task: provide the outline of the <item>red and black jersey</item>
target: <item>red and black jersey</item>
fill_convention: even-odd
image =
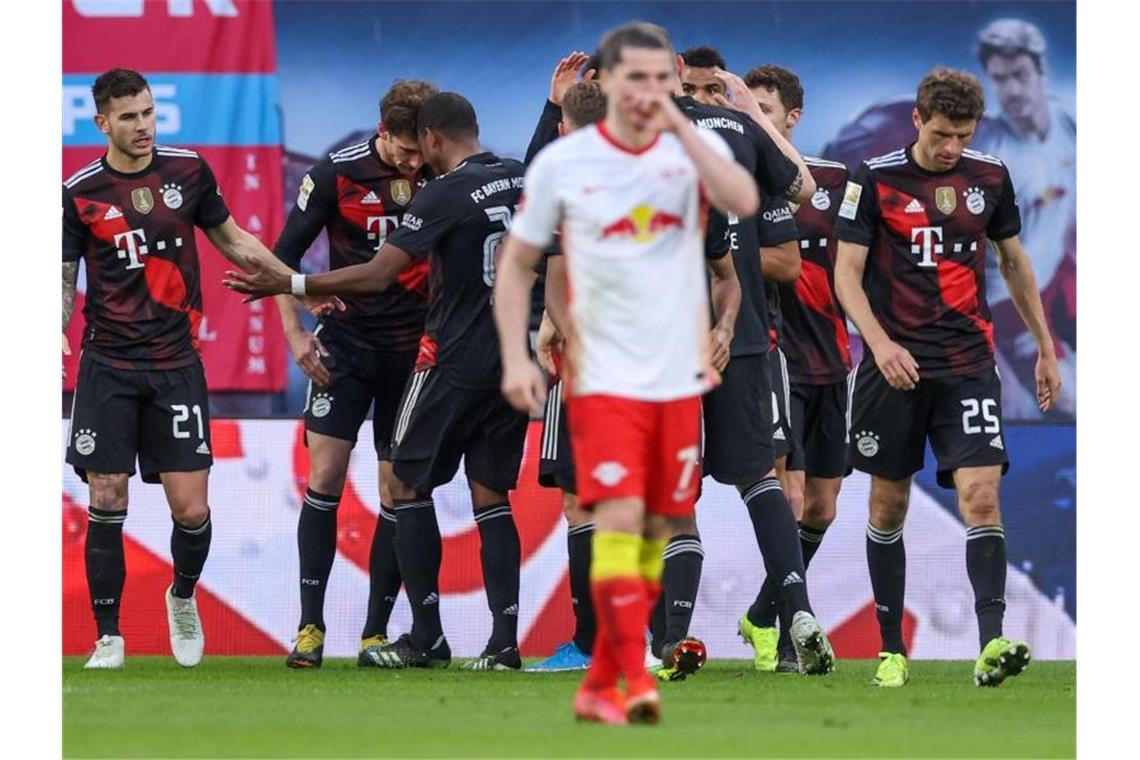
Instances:
[[[836,219],[848,179],[847,168],[842,164],[804,156],[805,161],[818,187],[808,203],[802,204],[796,212],[802,268],[796,283],[778,283],[782,331],[780,345],[786,356],[790,382],[817,385],[831,384],[843,380],[851,367],[851,362],[846,317],[834,293],[834,272],[837,248],[834,232]]]
[[[87,280],[84,313],[86,324],[82,342],[85,355],[118,369],[133,370],[177,369],[199,361],[197,338],[202,312],[199,265],[194,226],[208,229],[220,226],[230,217],[213,173],[204,159],[192,151],[156,145],[150,164],[141,171],[129,174],[116,171],[102,158],[77,171],[63,184],[63,262],[84,260]]]
[[[420,192],[388,241],[420,262],[430,257],[430,304],[416,369],[438,366],[456,386],[470,388],[498,388],[501,371],[499,344],[492,311],[492,299],[498,250],[509,227],[522,193],[524,168],[520,162],[485,152],[470,156],[451,171],[428,183]]]
[[[966,149],[956,167],[943,173],[923,170],[913,159],[911,146],[862,163],[849,181],[838,214],[835,237],[869,247],[863,285],[875,315],[891,339],[905,347],[916,358],[921,378],[977,373],[994,366],[993,324],[985,295],[985,251],[988,239],[1001,240],[1019,234],[1021,222],[1009,173],[999,158]]]
[[[276,256],[295,269],[323,228],[328,232],[330,270],[368,262],[398,225],[401,216],[423,183],[420,177],[408,178],[381,160],[374,139],[339,150],[317,164],[304,176],[295,205],[274,248]],[[428,292],[428,262],[420,259],[403,272],[396,282],[382,292],[342,297],[347,310],[331,313],[322,320],[329,332],[367,350],[414,350],[423,332]]]

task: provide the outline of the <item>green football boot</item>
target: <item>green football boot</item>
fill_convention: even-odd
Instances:
[[[740,620],[738,627],[738,633],[745,642],[754,649],[754,667],[757,671],[766,672],[775,672],[778,664],[778,646],[779,632],[776,627],[760,627],[751,623],[745,614]]]
[[[974,681],[976,686],[997,687],[1008,677],[1016,676],[1023,672],[1032,659],[1029,646],[1024,641],[1012,641],[1003,637],[998,637],[989,641],[983,649],[975,664]]]
[[[909,681],[908,663],[905,655],[898,653],[879,652],[880,662],[872,683],[881,687],[896,688],[904,686]]]

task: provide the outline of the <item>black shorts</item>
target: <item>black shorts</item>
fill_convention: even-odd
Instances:
[[[444,370],[432,368],[412,373],[400,404],[393,436],[392,459],[396,476],[419,495],[427,495],[435,488],[452,480],[463,458],[468,479],[492,490],[505,493],[515,488],[524,448],[529,416],[512,408],[497,388],[479,389],[460,387],[449,381]]]
[[[548,488],[557,488],[567,493],[576,494],[575,471],[566,414],[566,406],[563,400],[564,383],[558,379],[549,390],[544,413],[538,480],[540,486]]]
[[[924,468],[925,441],[928,436],[938,463],[937,482],[945,488],[953,488],[953,473],[957,468],[1001,465],[1003,474],[1009,469],[1002,426],[1000,378],[994,368],[973,374],[922,379],[914,391],[901,391],[890,387],[869,354],[859,366],[850,390],[849,451],[854,468],[890,480],[901,480]]]
[[[723,373],[721,385],[703,397],[703,473],[724,484],[740,486],[750,485],[762,479],[773,469],[772,398],[768,358],[764,353],[732,358]]]
[[[797,450],[803,454],[800,460],[801,467],[788,469],[804,469],[807,477],[824,478],[841,478],[849,473],[846,421],[848,384],[846,380],[831,384],[817,385],[795,383],[791,384],[791,398],[790,417]]]
[[[209,407],[204,371],[200,361],[185,367],[169,370],[120,370],[101,363],[85,353],[81,358],[73,402],[66,460],[86,483],[88,471],[101,474],[134,474],[136,457],[144,482],[159,483],[159,473],[196,471],[210,468],[213,462],[210,447]]]
[[[362,423],[373,407],[372,427],[375,452],[380,460],[390,460],[390,445],[397,408],[417,355],[417,351],[368,351],[346,342],[318,327],[319,337],[331,356],[321,358],[331,375],[328,386],[321,386],[309,381],[304,418],[306,430],[355,443]]]
[[[773,412],[773,454],[775,461],[786,457],[785,470],[804,470],[802,450],[798,445],[798,439],[793,427],[793,422],[790,415],[791,403],[789,378],[786,359],[782,351],[778,348],[768,354],[770,368]]]

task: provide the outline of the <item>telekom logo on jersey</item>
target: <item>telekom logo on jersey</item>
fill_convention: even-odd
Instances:
[[[128,270],[141,268],[145,266],[140,257],[151,252],[143,229],[132,229],[124,233],[119,233],[114,236],[114,243],[117,249],[117,258],[128,261],[126,268]],[[159,251],[165,250],[167,246],[166,240],[159,240],[154,246]],[[183,242],[181,237],[175,237],[173,243],[174,247],[180,248]]]
[[[941,226],[917,227],[911,229],[911,253],[921,256],[917,266],[926,267],[936,267],[937,265],[933,258],[934,254],[942,255],[944,250],[943,241],[943,230]]]

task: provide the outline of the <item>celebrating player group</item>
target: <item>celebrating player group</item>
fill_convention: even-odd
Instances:
[[[86,322],[66,459],[91,487],[85,566],[99,637],[87,668],[122,668],[126,645],[119,629],[129,475],[162,483],[171,509],[174,576],[166,597],[172,652],[183,667],[199,663],[205,643],[194,595],[210,546],[208,397],[195,339],[202,308],[194,226],[234,265],[224,284],[249,300],[275,295],[294,360],[311,380],[303,416],[312,465],[298,523],[300,620],[288,667],[320,668],[326,631],[323,604],[336,550],[337,513],[351,453],[370,407],[381,502],[371,549],[370,592],[357,663],[371,668],[448,667],[452,657],[440,615],[441,536],[432,493],[465,466],[491,623],[487,646],[463,669],[519,670],[520,544],[512,506],[530,416],[543,416],[540,483],[564,494],[574,636],[526,672],[586,671],[572,707],[577,719],[617,724],[659,721],[659,682],[692,678],[706,661],[705,645],[689,633],[705,551],[694,514],[705,474],[736,489],[752,523],[766,576],[753,604],[729,625],[753,648],[755,670],[826,676],[836,656],[808,598],[807,570],[832,523],[843,478],[855,468],[871,476],[866,551],[882,642],[874,684],[902,688],[910,678],[902,628],[906,565],[903,533],[912,476],[922,468],[928,439],[937,459],[939,484],[956,490],[980,637],[974,683],[995,687],[1030,664],[1029,645],[1003,636],[1006,553],[998,490],[1007,462],[991,313],[986,300],[986,251],[993,246],[1012,302],[1037,346],[1036,396],[1042,411],[1057,402],[1062,381],[1021,229],[1013,182],[1002,159],[967,148],[985,108],[982,87],[969,73],[937,67],[917,84],[913,142],[848,168],[800,154],[794,143],[806,96],[796,73],[771,63],[734,75],[714,47],[695,47],[676,55],[665,29],[636,21],[606,33],[593,57],[576,51],[559,60],[524,163],[484,150],[474,107],[463,96],[420,81],[397,81],[382,98],[376,135],[333,153],[310,169],[272,253],[234,223],[202,155],[155,144],[154,100],[144,77],[116,68],[95,81],[96,124],[109,137],[106,155],[74,174],[63,187],[63,326],[70,321],[79,260],[87,267]],[[295,270],[321,230],[328,231],[331,272],[305,276]],[[411,630],[390,640],[387,622],[402,585],[413,613]],[[863,360],[852,366],[848,319],[863,337]],[[536,336],[529,328],[533,294],[544,306]],[[321,318],[312,334],[302,326],[298,306]]]

